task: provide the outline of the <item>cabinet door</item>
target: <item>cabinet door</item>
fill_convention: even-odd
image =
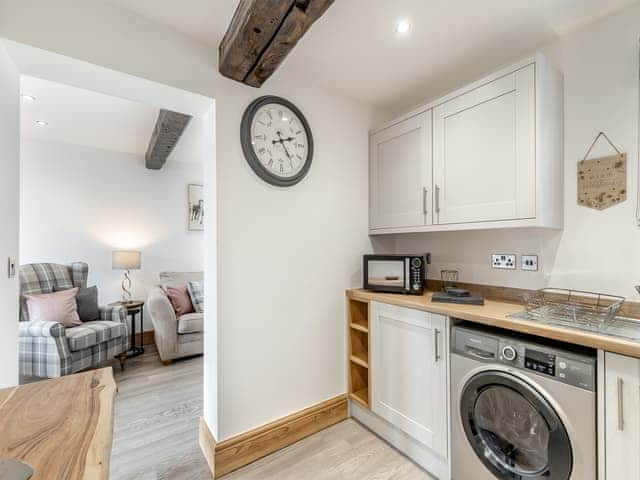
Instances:
[[[432,223],[432,127],[431,110],[401,122],[371,136],[370,143],[370,228],[380,228],[421,226]]]
[[[615,354],[605,353],[605,447],[606,480],[640,479],[640,360]]]
[[[372,411],[443,457],[447,459],[447,349],[446,318],[425,312],[373,302],[371,306],[372,326],[371,336],[373,345],[371,358],[372,392]]]
[[[434,171],[436,215],[433,223],[448,224],[531,218],[535,217],[535,66],[531,65],[451,100],[434,109]]]

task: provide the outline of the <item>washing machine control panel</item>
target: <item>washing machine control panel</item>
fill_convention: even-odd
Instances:
[[[525,353],[524,368],[552,376],[555,376],[556,372],[556,355],[545,351],[537,350],[530,348],[525,348]]]
[[[462,355],[486,363],[495,363],[505,365],[517,369],[551,377],[558,381],[585,389],[594,391],[596,386],[596,361],[595,356],[589,352],[576,351],[569,345],[564,348],[557,342],[549,345],[526,338],[522,335],[496,334],[482,327],[466,326],[455,326],[452,330],[452,340],[451,345],[452,353]]]

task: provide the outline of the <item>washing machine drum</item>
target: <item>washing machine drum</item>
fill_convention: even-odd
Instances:
[[[548,401],[527,382],[513,375],[499,371],[486,371],[476,375],[467,382],[461,394],[460,412],[465,434],[478,457],[489,470],[500,480],[569,480],[572,471],[573,457],[570,439],[560,418]]]

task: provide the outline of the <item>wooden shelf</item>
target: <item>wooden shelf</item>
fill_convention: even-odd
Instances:
[[[362,389],[357,391],[350,394],[350,398],[356,401],[366,408],[367,408],[368,410],[369,406],[368,387],[367,389],[366,387]]]
[[[352,362],[361,366],[368,369],[369,365],[368,364],[368,357],[367,352],[362,352],[358,353],[353,353],[350,358]]]
[[[371,373],[369,367],[369,352],[370,334],[369,311],[369,303],[351,299],[349,299],[348,304],[349,352],[348,368],[349,374],[349,395],[351,399],[357,402],[365,408],[370,409],[368,395]]]
[[[357,323],[353,323],[353,321],[350,325],[350,328],[360,331],[364,333],[368,333],[369,331],[368,326]]]

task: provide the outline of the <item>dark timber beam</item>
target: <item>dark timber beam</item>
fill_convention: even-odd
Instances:
[[[192,117],[189,115],[162,109],[159,114],[148,148],[145,157],[146,169],[161,170],[171,153],[181,137]]]
[[[240,0],[232,21],[219,47],[219,69],[221,74],[227,77],[254,87],[259,87],[270,77],[315,21],[321,17],[335,0]]]

